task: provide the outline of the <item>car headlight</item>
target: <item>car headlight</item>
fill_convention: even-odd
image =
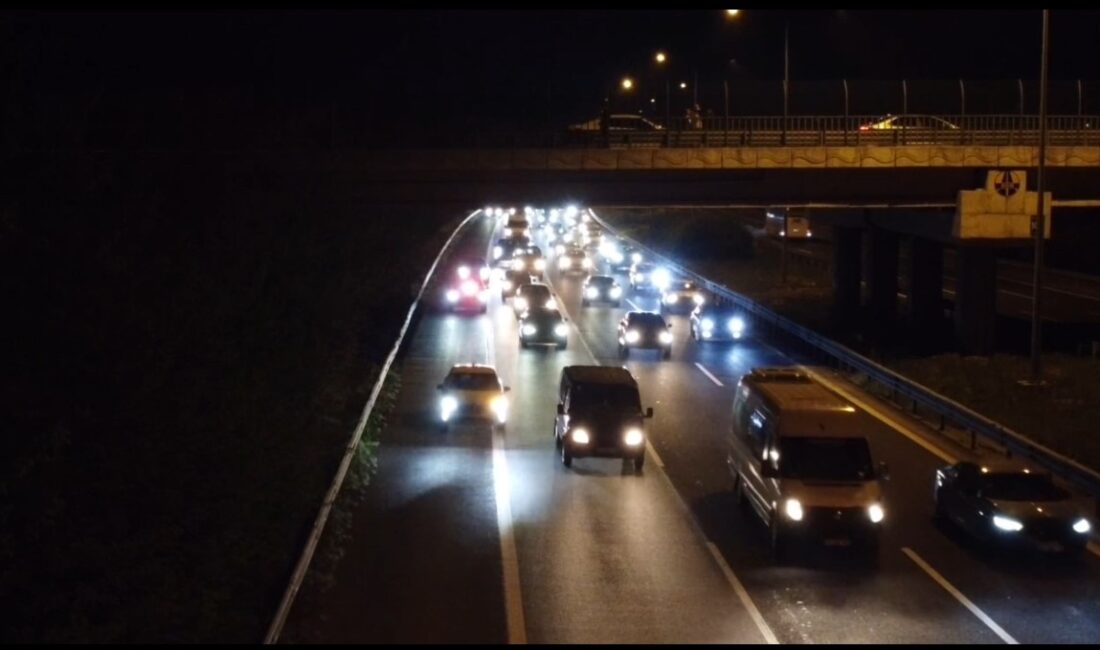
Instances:
[[[696,294],[693,296],[693,300],[696,305],[700,305],[704,304],[705,300],[704,296],[700,294]]]
[[[613,286],[610,291],[610,296],[613,298],[619,298],[622,293],[622,289],[617,286]]]
[[[554,330],[555,335],[559,337],[566,337],[568,333],[568,326],[563,323],[558,323],[560,324],[555,325]]]
[[[640,338],[640,333],[635,330],[628,330],[625,335],[625,340],[629,343],[633,343],[637,342]]]
[[[667,270],[663,269],[659,269],[654,271],[652,280],[654,285],[659,289],[665,289],[669,286],[671,279]]]
[[[784,505],[784,512],[788,518],[794,521],[801,521],[803,518],[803,509],[800,502],[794,498],[788,498]]]
[[[672,304],[679,301],[679,294],[667,294],[664,300],[665,304]]]
[[[454,289],[449,289],[446,293],[446,297],[447,301],[452,303],[456,302],[459,298],[459,292]]]
[[[644,440],[643,434],[641,430],[637,428],[632,428],[627,430],[624,436],[624,441],[627,446],[638,446],[642,444]]]
[[[462,293],[467,296],[471,296],[475,295],[478,291],[478,287],[477,283],[471,280],[468,280],[462,283],[461,288]]]
[[[879,523],[884,519],[885,513],[883,507],[878,503],[868,506],[868,515],[872,523]]]
[[[560,269],[567,269],[570,265],[570,259],[566,257],[560,257],[558,265]]]
[[[493,256],[495,260],[501,257],[503,253],[503,250],[501,246],[498,245],[493,247]]]
[[[523,260],[517,259],[518,260],[513,260],[512,265],[512,269],[518,271],[522,271],[525,265]]]
[[[645,282],[647,276],[643,273],[637,273],[635,276],[636,282]]]
[[[458,404],[457,400],[454,396],[447,395],[442,398],[440,403],[441,413],[441,419],[446,422],[457,408]]]
[[[545,309],[550,310],[556,309],[556,303],[555,299],[551,298],[545,302],[544,307]]]
[[[632,262],[636,264],[641,262],[642,260],[642,256],[639,252],[634,252],[631,257]]]
[[[664,344],[670,344],[673,340],[673,336],[671,332],[667,331],[664,331],[659,334],[659,341]]]
[[[508,399],[503,396],[497,396],[491,401],[490,406],[500,423],[505,423],[507,419]]]
[[[470,273],[470,269],[466,266],[460,266],[457,270],[458,275],[461,279],[465,279],[469,277]]]
[[[1086,534],[1090,532],[1091,528],[1090,522],[1084,518],[1080,518],[1073,526],[1074,532],[1081,534]]]
[[[704,330],[709,330],[713,329],[714,325],[714,321],[710,318],[706,318],[701,321],[701,325]]]
[[[729,327],[730,331],[736,335],[740,335],[740,333],[744,330],[745,324],[743,319],[739,317],[734,317],[730,319],[728,327]]]
[[[588,444],[590,441],[590,437],[587,431],[582,428],[573,429],[570,435],[574,443],[581,444]]]
[[[541,271],[545,270],[546,265],[545,260],[540,258],[535,260],[534,265],[536,270]]]
[[[531,336],[537,333],[537,327],[532,324],[525,324],[522,328],[522,334],[526,336]]]
[[[588,287],[585,291],[586,298],[593,299],[597,298],[599,293],[595,287]]]
[[[527,310],[528,304],[526,299],[522,297],[516,297],[513,302],[513,306],[517,312],[522,312]]]
[[[998,515],[993,516],[993,524],[999,529],[1010,532],[1017,532],[1023,529],[1023,524],[1015,519]]]
[[[587,268],[586,269],[591,267],[591,261],[587,258],[586,258],[582,260],[582,264],[583,268]]]

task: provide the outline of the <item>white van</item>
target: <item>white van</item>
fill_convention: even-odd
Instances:
[[[867,438],[861,430],[864,422],[855,408],[813,380],[807,373],[793,368],[756,368],[739,380],[733,405],[733,423],[728,439],[728,463],[740,504],[748,504],[769,527],[774,558],[784,560],[790,543],[816,537],[829,545],[861,544],[877,555],[879,533],[886,514],[880,482],[888,477],[884,462],[874,467]]]

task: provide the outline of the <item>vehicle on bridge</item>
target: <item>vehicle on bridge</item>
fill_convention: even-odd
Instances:
[[[618,326],[618,349],[620,358],[627,358],[631,348],[658,350],[662,357],[667,360],[671,358],[671,349],[673,338],[671,327],[660,314],[640,311],[629,311],[621,320]]]
[[[696,341],[702,341],[737,340],[741,339],[745,331],[745,320],[739,309],[731,305],[725,305],[709,303],[695,307],[690,316],[690,326],[692,338]]]
[[[620,114],[610,114],[608,121],[608,132],[613,133],[650,132],[663,131],[663,126],[651,121],[640,115],[634,114]],[[576,132],[601,133],[601,119],[597,118],[569,126],[569,131]]]
[[[452,367],[444,381],[436,387],[442,394],[440,401],[440,415],[444,432],[451,423],[461,419],[472,419],[491,420],[497,427],[504,428],[508,417],[508,400],[504,393],[510,391],[510,387],[503,386],[493,366],[474,364],[458,364]]]
[[[765,233],[771,237],[793,239],[805,239],[812,238],[813,234],[810,225],[810,221],[807,210],[801,209],[780,209],[770,209],[766,212],[765,225]]]
[[[518,319],[527,311],[552,310],[557,309],[557,303],[548,285],[541,283],[529,283],[520,284],[514,292],[513,303],[514,312]]]
[[[660,306],[661,313],[680,313],[685,314],[689,313],[698,306],[706,303],[706,296],[704,290],[696,283],[690,280],[677,280],[661,293]]]
[[[1088,516],[1087,505],[1053,482],[1050,473],[1030,466],[1016,459],[998,459],[978,463],[965,461],[937,470],[933,492],[935,519],[953,523],[969,534],[990,543],[1023,550],[1048,551],[1062,551],[1068,554],[1078,554],[1086,548],[1092,526]]]
[[[566,349],[568,341],[568,325],[558,310],[553,308],[527,309],[521,316],[519,322],[519,338],[521,347],[525,349],[532,345],[540,344],[554,346],[558,349]]]
[[[471,274],[465,279],[459,279],[457,273],[444,292],[445,302],[450,312],[468,311],[476,311],[486,314],[489,295],[488,283],[479,277]]]
[[[636,473],[644,467],[645,449],[644,419],[653,417],[652,406],[643,411],[637,382],[627,369],[601,366],[568,366],[562,369],[554,426],[555,445],[560,452],[563,466],[570,467],[574,458],[589,457],[614,457],[632,460]]]
[[[942,118],[929,115],[904,114],[906,115],[887,115],[876,121],[859,126],[861,140],[877,141],[881,138],[883,144],[921,145],[926,144],[962,144],[962,133],[958,126]]]
[[[611,304],[615,307],[619,307],[621,303],[622,289],[612,276],[589,276],[584,282],[582,290],[582,305],[586,307],[595,302],[606,302]]]
[[[777,561],[784,561],[792,544],[820,538],[827,545],[860,543],[876,557],[885,510],[881,484],[888,476],[884,462],[875,469],[865,431],[866,424],[855,408],[812,379],[807,373],[793,368],[755,368],[739,380],[733,404],[733,422],[728,438],[728,463],[739,503],[748,505],[769,527],[773,554]]]

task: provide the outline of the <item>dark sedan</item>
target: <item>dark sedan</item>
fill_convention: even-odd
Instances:
[[[519,336],[521,347],[525,348],[537,344],[555,346],[559,349],[566,349],[568,340],[568,325],[557,309],[540,309],[525,312],[521,317],[519,323]]]
[[[612,277],[608,276],[590,276],[584,281],[582,304],[584,306],[588,306],[593,302],[608,302],[617,308],[621,303],[622,289]]]
[[[667,324],[661,315],[650,312],[631,311],[626,314],[619,324],[618,329],[618,347],[620,357],[626,358],[631,348],[654,349],[660,351],[664,359],[669,359],[671,355],[671,348],[673,337],[670,331],[671,325]]]
[[[746,325],[745,320],[738,309],[727,305],[703,304],[693,310],[690,317],[691,336],[696,341],[738,340],[744,335]]]
[[[1029,467],[1018,461],[1005,459],[982,464],[963,462],[936,471],[933,497],[937,519],[950,521],[975,537],[1011,548],[1079,553],[1087,546],[1091,526],[1085,505],[1066,490],[1054,483],[1049,473]]]

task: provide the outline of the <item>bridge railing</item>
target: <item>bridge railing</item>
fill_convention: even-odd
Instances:
[[[915,411],[918,405],[938,418],[941,431],[948,423],[969,432],[971,437],[980,436],[997,444],[1009,453],[1027,459],[1053,473],[1088,495],[1100,499],[1100,474],[986,417],[895,372],[812,330],[776,313],[744,296],[703,276],[634,240],[619,233],[592,211],[592,216],[600,225],[678,274],[694,280],[712,293],[732,303],[753,319],[754,328],[762,325],[781,333],[800,343],[828,364],[839,370],[862,375],[896,399],[902,398],[909,400]]]
[[[695,120],[671,118],[667,128],[662,124],[651,130],[609,128],[606,134],[590,121],[585,128],[572,128],[554,132],[475,131],[441,134],[433,143],[440,147],[504,148],[647,148],[856,146],[861,145],[890,146],[921,145],[986,146],[1037,146],[1040,138],[1038,115],[988,115],[902,116],[891,122],[882,116],[758,116],[706,117]],[[1048,144],[1060,146],[1100,146],[1100,115],[1054,115],[1047,118]]]

